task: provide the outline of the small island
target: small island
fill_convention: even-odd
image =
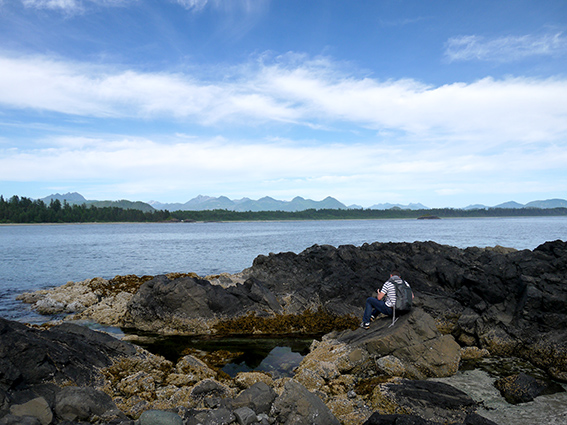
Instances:
[[[416,218],[419,220],[425,220],[440,219],[440,217],[433,215],[423,215]]]

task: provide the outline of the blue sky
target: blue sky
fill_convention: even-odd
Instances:
[[[7,198],[14,195],[38,198],[54,193],[79,192],[88,199],[184,202],[198,195],[259,198],[265,196],[288,201],[297,196],[319,200],[331,195],[346,204],[367,207],[379,203],[418,203],[431,207],[462,207],[472,204],[494,205],[511,200],[523,203],[538,199],[567,198],[567,1],[476,1],[160,0],[0,0],[0,194]]]

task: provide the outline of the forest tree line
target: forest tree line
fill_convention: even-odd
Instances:
[[[363,209],[310,209],[296,212],[276,211],[253,211],[241,212],[222,209],[218,210],[182,211],[155,210],[146,212],[136,209],[125,209],[117,207],[97,207],[84,204],[70,204],[65,201],[53,200],[48,204],[41,200],[32,200],[28,198],[15,196],[6,201],[0,194],[0,223],[80,223],[103,222],[177,222],[230,221],[307,220],[370,219],[392,219],[401,218],[412,219],[433,217],[446,218],[501,217],[550,216],[567,216],[567,208],[523,208],[515,209],[495,208],[467,210],[447,208],[420,210],[410,210],[395,208],[385,210]]]
[[[0,223],[70,223],[93,222],[157,222],[164,221],[170,218],[170,213],[166,210],[157,210],[146,212],[136,209],[125,209],[117,207],[97,207],[84,204],[70,204],[65,201],[53,200],[48,204],[41,200],[34,200],[24,197],[13,196],[7,201],[0,194]]]

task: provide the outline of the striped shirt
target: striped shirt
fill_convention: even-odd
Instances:
[[[396,292],[394,284],[389,280],[384,283],[380,292],[384,293],[385,295],[384,301],[386,306],[393,308],[396,302]],[[402,279],[396,276],[395,276],[391,278],[397,280],[402,281]]]

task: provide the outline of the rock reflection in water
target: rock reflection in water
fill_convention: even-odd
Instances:
[[[291,347],[283,346],[275,346],[268,354],[257,366],[247,364],[246,361],[241,361],[240,363],[236,363],[238,359],[228,364],[221,369],[233,378],[238,372],[260,371],[267,372],[271,374],[273,378],[278,378],[286,376],[293,376],[293,371],[300,363],[304,356],[300,353],[292,351]]]
[[[153,353],[175,362],[182,356],[189,353],[201,358],[206,362],[211,354],[222,352],[227,361],[226,363],[219,362],[213,366],[219,367],[222,371],[233,377],[239,372],[260,371],[268,372],[275,378],[293,376],[293,371],[308,352],[314,336],[288,337],[240,337],[218,338],[171,336],[167,337],[152,335],[147,335],[128,339]]]

